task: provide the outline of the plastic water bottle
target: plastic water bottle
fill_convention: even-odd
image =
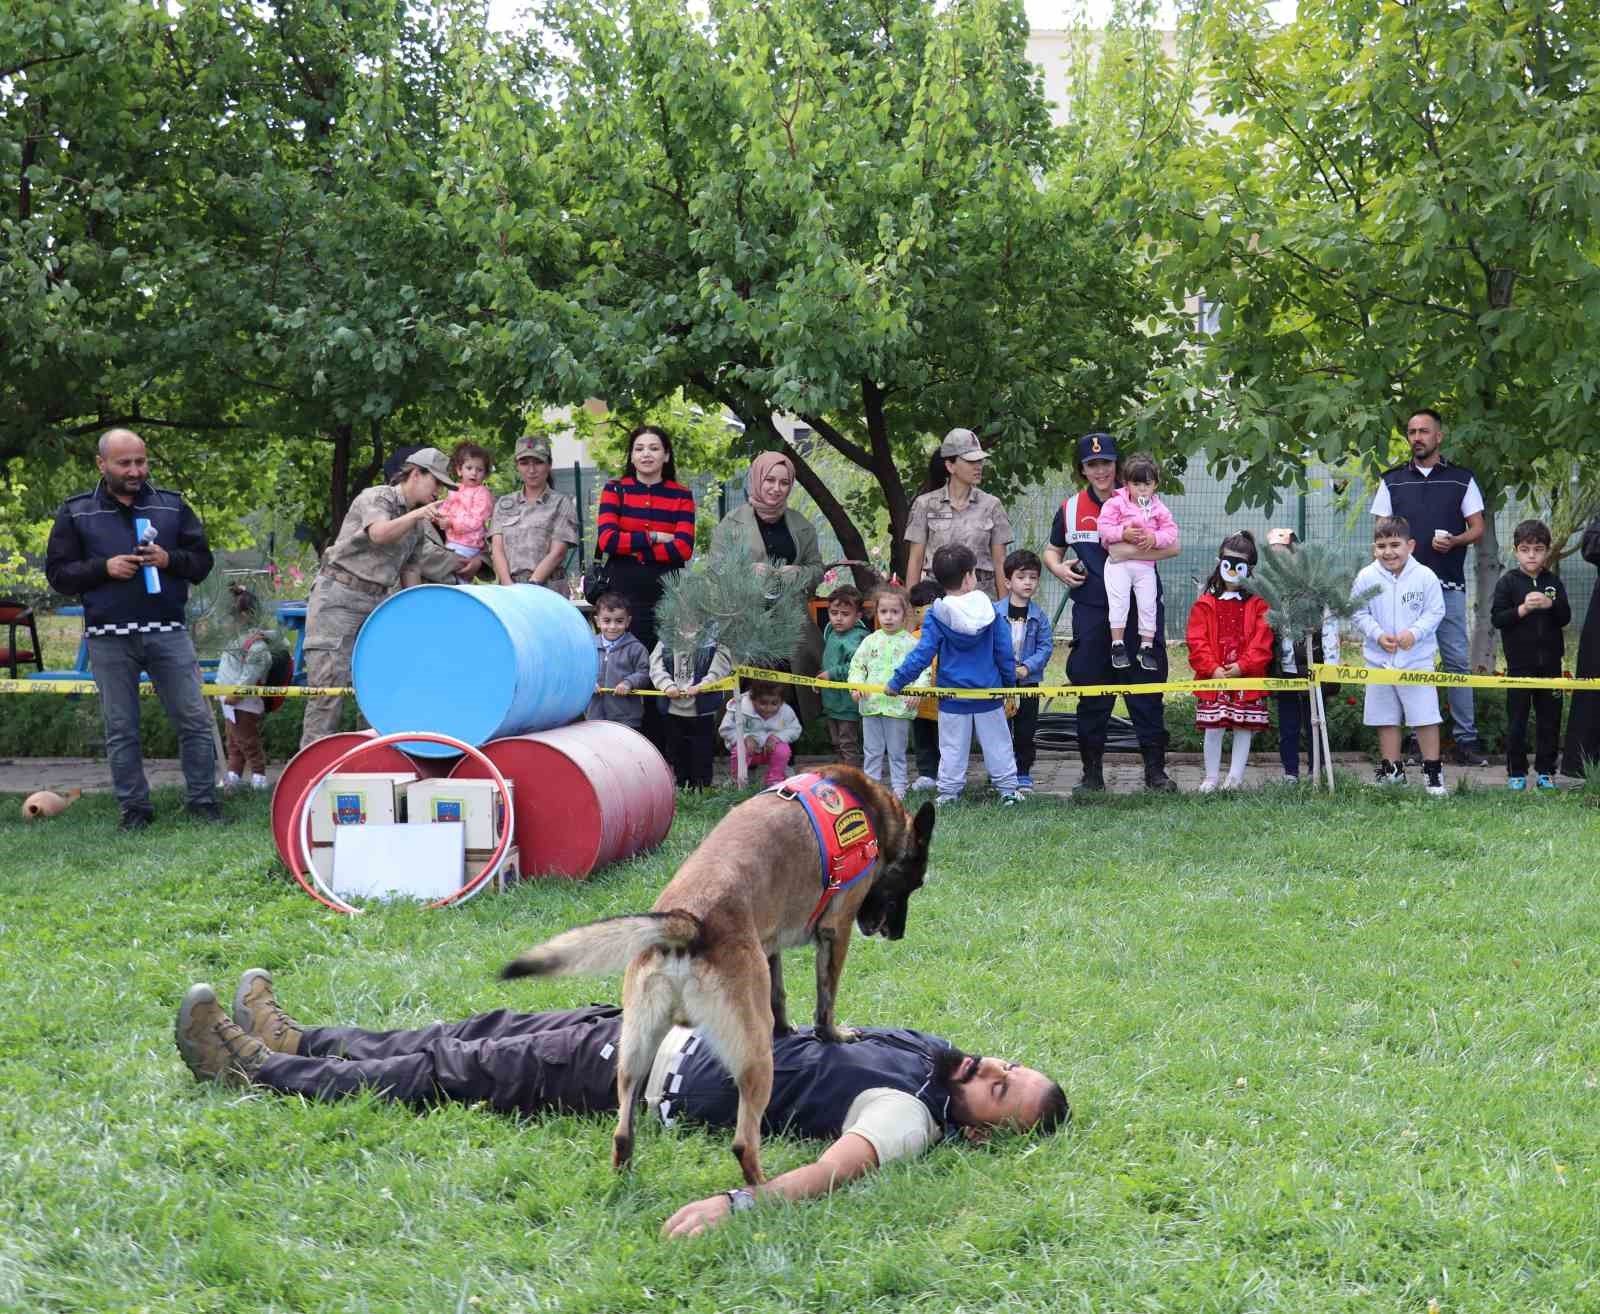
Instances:
[[[151,522],[147,519],[141,517],[135,519],[135,527],[139,546],[144,547],[157,541],[158,532]],[[144,582],[147,594],[157,594],[161,592],[161,587],[158,568],[147,564],[143,569]]]

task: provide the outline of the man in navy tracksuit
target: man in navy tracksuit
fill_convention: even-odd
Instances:
[[[230,1019],[210,985],[196,984],[185,995],[175,1030],[176,1045],[196,1079],[329,1101],[360,1095],[425,1108],[455,1102],[520,1114],[616,1112],[618,1105],[616,1059],[622,1010],[607,1006],[534,1014],[497,1010],[458,1022],[400,1031],[304,1026],[278,1006],[269,972],[253,968],[240,979]],[[1017,1063],[964,1053],[937,1036],[907,1029],[865,1028],[851,1045],[824,1041],[809,1026],[773,1036],[774,1081],[762,1130],[829,1140],[819,1158],[750,1190],[741,1187],[690,1202],[675,1212],[662,1228],[667,1236],[695,1235],[764,1200],[797,1201],[826,1194],[856,1178],[944,1143],[985,1140],[995,1127],[1049,1134],[1071,1118],[1065,1092],[1046,1075]],[[732,1127],[739,1103],[730,1074],[698,1033],[679,1026],[661,1042],[645,1092],[645,1103],[663,1123]]]
[[[214,562],[201,522],[178,493],[153,487],[148,480],[148,458],[143,440],[127,429],[112,429],[100,438],[96,464],[102,477],[94,490],[69,498],[59,509],[48,541],[45,571],[51,587],[59,594],[82,597],[91,673],[99,691],[108,757],[124,830],[142,830],[154,819],[139,741],[139,688],[141,671],[147,672],[177,733],[190,815],[220,822],[215,790],[214,725],[202,694],[195,650],[184,621],[188,586],[204,581]],[[140,546],[134,521],[147,519],[154,531],[153,541]],[[146,567],[155,570],[160,591],[151,592],[145,577]]]

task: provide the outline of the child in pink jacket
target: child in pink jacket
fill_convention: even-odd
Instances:
[[[1138,660],[1142,670],[1157,670],[1152,645],[1154,641],[1158,583],[1154,561],[1140,558],[1140,553],[1177,546],[1180,532],[1169,510],[1155,494],[1161,471],[1154,459],[1144,454],[1131,455],[1123,465],[1124,484],[1100,508],[1097,525],[1102,544],[1108,548],[1109,557],[1104,570],[1104,584],[1108,600],[1112,667],[1123,670],[1131,665],[1124,637],[1131,597],[1137,604],[1138,631],[1142,642]],[[1130,542],[1129,530],[1145,530],[1138,537],[1149,542]]]
[[[457,443],[451,458],[451,468],[460,483],[442,502],[445,519],[446,546],[460,557],[469,559],[483,554],[486,549],[486,527],[492,515],[496,497],[484,482],[492,466],[491,454],[481,446],[468,442]]]

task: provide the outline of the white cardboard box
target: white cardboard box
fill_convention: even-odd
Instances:
[[[404,818],[404,790],[417,779],[415,773],[336,773],[325,778],[318,791],[312,810],[312,844],[334,844],[337,829],[356,825],[397,823]]]
[[[343,899],[404,897],[432,901],[457,892],[462,886],[465,853],[463,824],[445,823],[421,828],[402,824],[371,822],[337,827],[334,845],[333,891]]]
[[[521,880],[519,849],[514,843],[509,847],[504,863],[492,882],[493,892],[500,893]],[[492,854],[492,850],[484,852],[467,851],[464,884],[470,884],[484,868]]]
[[[409,825],[439,822],[460,822],[464,824],[467,850],[488,853],[497,845],[504,826],[504,809],[497,786],[491,779],[422,779],[406,786],[406,816]],[[508,789],[514,791],[514,786],[508,781]]]
[[[325,885],[330,884],[333,868],[333,858],[334,848],[332,844],[312,844],[311,849],[311,865],[316,874]]]

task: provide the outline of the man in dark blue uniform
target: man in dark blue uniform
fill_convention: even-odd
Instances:
[[[222,821],[216,800],[214,721],[202,694],[195,650],[184,620],[188,586],[204,581],[214,560],[199,518],[179,494],[151,485],[145,443],[129,429],[111,429],[100,438],[97,459],[101,479],[93,490],[68,499],[59,509],[48,540],[45,573],[56,593],[82,597],[91,675],[98,687],[109,763],[124,830],[143,830],[154,817],[140,744],[140,673],[146,671],[176,731],[190,814],[211,821]],[[147,541],[140,543],[136,522],[149,522]]]
[[[390,1032],[304,1026],[281,1011],[266,971],[253,968],[240,978],[231,1019],[208,984],[191,986],[180,1009],[175,1032],[178,1049],[197,1080],[265,1088],[325,1101],[365,1093],[421,1108],[448,1102],[485,1103],[497,1111],[519,1114],[617,1112],[616,1058],[622,1010],[604,1005],[534,1015],[499,1010],[454,1023]],[[910,1158],[945,1140],[984,1140],[995,1127],[1052,1132],[1071,1116],[1064,1094],[1047,1076],[1019,1064],[965,1054],[938,1038],[918,1031],[868,1028],[855,1043],[828,1043],[804,1026],[774,1038],[774,1081],[762,1134],[787,1133],[829,1140],[820,1158],[752,1189],[738,1188],[685,1204],[662,1226],[666,1236],[695,1235],[766,1196],[795,1201],[818,1196],[894,1160]],[[740,1099],[731,1078],[698,1033],[679,1027],[661,1043],[647,1084],[645,1100],[667,1126],[679,1121],[732,1128]]]
[[[1072,641],[1067,664],[1068,679],[1075,685],[1161,683],[1168,679],[1168,663],[1164,640],[1164,602],[1158,574],[1154,671],[1135,665],[1122,671],[1111,666],[1111,636],[1104,573],[1108,554],[1098,534],[1098,510],[1121,483],[1116,441],[1108,433],[1085,434],[1078,442],[1078,467],[1086,486],[1066,499],[1057,511],[1043,556],[1046,567],[1071,590]],[[1123,694],[1143,757],[1146,788],[1170,793],[1178,788],[1165,771],[1166,743],[1162,694]],[[1076,726],[1084,778],[1074,793],[1104,791],[1103,756],[1115,695],[1079,698]],[[1153,539],[1149,546],[1158,560],[1177,555],[1178,548],[1154,549]],[[1069,549],[1077,560],[1067,560]]]

